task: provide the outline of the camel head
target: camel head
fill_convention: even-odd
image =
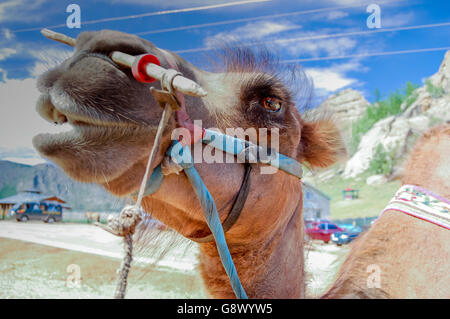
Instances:
[[[120,67],[111,60],[108,54],[114,50],[120,49],[124,52],[135,55],[151,52],[164,61],[159,50],[149,42],[127,34],[109,31],[82,33],[77,39],[73,56],[40,77],[38,81],[38,89],[42,94],[37,103],[37,110],[45,119],[58,124],[67,123],[73,127],[72,131],[53,135],[43,134],[36,136],[32,142],[40,153],[62,167],[66,173],[75,179],[86,182],[106,183],[120,177],[146,156],[147,151],[152,143],[152,139],[162,111],[149,93],[149,85],[142,84],[133,79],[129,71]]]
[[[132,55],[148,53],[155,55],[165,68],[169,68],[168,55],[174,59],[180,72],[200,85],[209,93],[203,98],[186,96],[186,110],[192,120],[201,120],[204,128],[218,128],[225,133],[227,128],[257,129],[264,128],[277,128],[279,137],[278,151],[312,167],[325,167],[331,165],[345,150],[338,130],[330,119],[307,121],[300,115],[290,89],[279,75],[279,64],[274,63],[267,55],[258,56],[245,49],[226,50],[225,71],[214,73],[200,70],[175,54],[158,48],[148,41],[133,35],[107,30],[98,32],[85,32],[80,34],[75,42],[73,55],[55,68],[47,72],[39,78],[38,88],[42,94],[37,103],[37,111],[49,121],[74,127],[71,131],[54,135],[40,134],[33,138],[34,146],[45,157],[56,163],[71,177],[79,181],[99,183],[116,195],[123,196],[135,192],[140,185],[162,110],[148,90],[151,85],[160,88],[159,83],[143,84],[134,79],[129,69],[121,67],[111,60],[110,52],[119,51]],[[271,175],[261,175],[258,170],[253,170],[251,191],[242,215],[242,226],[236,225],[235,233],[243,240],[248,227],[263,228],[263,223],[286,223],[287,217],[278,220],[285,210],[292,214],[301,199],[301,188],[297,178],[280,171]],[[159,219],[188,237],[206,227],[198,203],[193,199],[192,188],[182,175],[168,175],[158,192],[143,201],[144,206]],[[196,167],[216,201],[221,214],[226,214],[232,199],[239,189],[243,172],[243,165],[238,163],[198,163]],[[164,135],[158,163],[162,161],[171,142],[171,131],[177,126],[173,117]],[[303,75],[294,85],[299,91],[309,84]],[[255,236],[262,238],[265,233],[254,231]],[[258,138],[251,142],[258,143]],[[266,214],[271,218],[265,219]]]

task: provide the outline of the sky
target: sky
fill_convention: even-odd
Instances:
[[[199,67],[208,69],[206,56],[219,44],[234,42],[250,46],[263,46],[275,52],[284,64],[300,64],[308,76],[312,78],[315,87],[313,103],[318,103],[338,91],[349,88],[358,90],[368,101],[373,102],[375,89],[379,89],[383,97],[402,87],[409,81],[419,85],[438,70],[446,49],[450,49],[450,2],[446,0],[368,0],[361,1],[343,0],[169,0],[72,0],[68,1],[42,0],[2,0],[0,4],[0,158],[31,164],[42,162],[32,147],[31,138],[39,132],[56,132],[61,130],[40,118],[34,109],[39,94],[35,87],[37,77],[72,54],[72,48],[44,38],[39,32],[44,26],[73,37],[84,31],[111,29],[136,34],[152,42],[157,46],[177,53]],[[77,4],[81,11],[81,28],[67,28],[66,21],[68,15],[66,8],[71,4]],[[381,28],[369,28],[366,21],[371,14],[366,11],[369,4],[377,4],[380,8]]]

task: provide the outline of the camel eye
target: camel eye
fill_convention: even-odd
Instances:
[[[271,97],[267,97],[262,100],[262,104],[265,109],[269,112],[275,113],[276,112],[280,111],[282,106],[281,102],[279,99]]]

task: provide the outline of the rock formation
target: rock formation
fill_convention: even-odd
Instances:
[[[426,84],[421,87],[416,89],[414,93],[417,97],[416,101],[406,108],[406,102],[402,106],[403,112],[396,116],[391,116],[383,119],[378,122],[362,137],[356,152],[347,163],[343,175],[344,178],[354,178],[367,170],[378,146],[382,144],[385,150],[392,155],[397,166],[396,169],[401,169],[402,161],[406,156],[418,136],[422,134],[429,127],[445,122],[450,121],[450,50],[446,54],[438,72],[429,78]]]

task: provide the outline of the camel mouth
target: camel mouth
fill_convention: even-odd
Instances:
[[[156,128],[151,126],[138,124],[131,121],[114,120],[98,111],[93,110],[89,112],[82,106],[71,104],[62,104],[63,99],[58,100],[58,96],[51,94],[43,94],[39,97],[36,107],[37,111],[44,119],[61,127],[61,132],[57,133],[44,132],[34,136],[32,142],[35,149],[44,157],[58,165],[71,177],[82,182],[99,183],[107,182],[120,176],[123,172],[132,167],[136,161],[141,160],[141,154],[145,154],[151,145],[151,139],[155,134]]]
[[[36,145],[38,150],[45,148],[51,144],[78,142],[81,140],[90,141],[94,141],[96,137],[102,136],[106,133],[116,130],[124,131],[128,129],[136,128],[139,124],[131,121],[126,121],[113,120],[113,116],[94,111],[88,111],[86,107],[80,106],[63,92],[53,90],[40,96],[36,104],[36,109],[40,116],[44,119],[59,126],[63,126],[70,125],[72,129],[58,133],[44,133],[38,134],[34,139],[40,142]]]
[[[71,98],[64,92],[52,89],[49,93],[40,96],[36,104],[36,110],[42,118],[57,125],[64,125],[66,122],[74,127],[82,126],[114,127],[137,125],[140,124],[130,119],[126,121],[118,119],[118,116],[114,116],[114,110],[110,109],[108,113],[104,112],[94,111],[90,108],[85,106],[81,106]]]

